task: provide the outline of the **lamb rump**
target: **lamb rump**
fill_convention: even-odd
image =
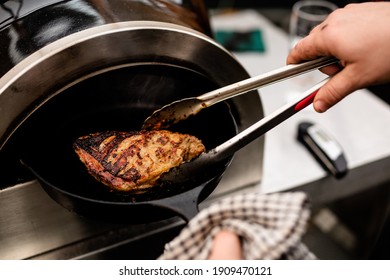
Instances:
[[[112,131],[96,133],[80,137],[74,143],[74,148],[80,159],[85,165],[89,173],[99,181],[115,190],[126,191],[142,192],[154,185],[161,176],[164,173],[184,162],[189,161],[204,152],[205,148],[201,141],[194,136],[172,132],[165,130],[151,130],[153,131],[125,132]]]

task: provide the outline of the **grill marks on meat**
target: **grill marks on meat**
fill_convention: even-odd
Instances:
[[[89,173],[99,181],[116,190],[142,192],[155,184],[162,174],[179,165],[184,162],[189,161],[204,152],[205,148],[199,139],[191,135],[172,132],[165,130],[152,130],[154,131],[126,132],[111,131],[92,134],[78,138],[74,143],[74,148],[80,159],[86,166]]]

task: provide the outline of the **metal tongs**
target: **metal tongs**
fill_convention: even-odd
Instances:
[[[142,127],[143,130],[164,129],[178,122],[186,119],[190,116],[198,113],[203,109],[230,98],[243,94],[252,90],[291,78],[338,62],[337,58],[329,57],[323,57],[318,59],[305,62],[300,64],[288,65],[266,73],[244,80],[232,84],[212,91],[196,97],[185,98],[169,104],[153,112],[153,114],[146,119]]]
[[[167,105],[156,111],[148,118],[144,122],[143,129],[163,129],[188,117],[197,113],[201,110],[219,102],[258,88],[267,85],[311,71],[331,64],[338,63],[338,59],[326,57],[299,64],[286,66],[268,73],[241,81],[213,91],[197,97],[183,99]],[[212,149],[202,154],[197,158],[189,162],[185,163],[163,175],[161,180],[174,182],[176,183],[185,182],[203,173],[231,155],[282,122],[311,104],[318,90],[330,79],[328,77],[305,92],[296,100],[287,104],[265,117],[227,141]]]

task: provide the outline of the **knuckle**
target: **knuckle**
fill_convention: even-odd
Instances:
[[[350,3],[348,4],[343,8],[348,9],[349,9],[357,7],[357,4],[355,3]]]

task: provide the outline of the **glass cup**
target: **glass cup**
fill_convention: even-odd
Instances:
[[[290,48],[293,48],[298,41],[304,37],[309,34],[312,29],[319,24],[324,21],[329,14],[338,8],[335,4],[327,1],[315,0],[305,0],[303,1],[298,1],[293,5],[290,20],[289,30],[290,40]]]

